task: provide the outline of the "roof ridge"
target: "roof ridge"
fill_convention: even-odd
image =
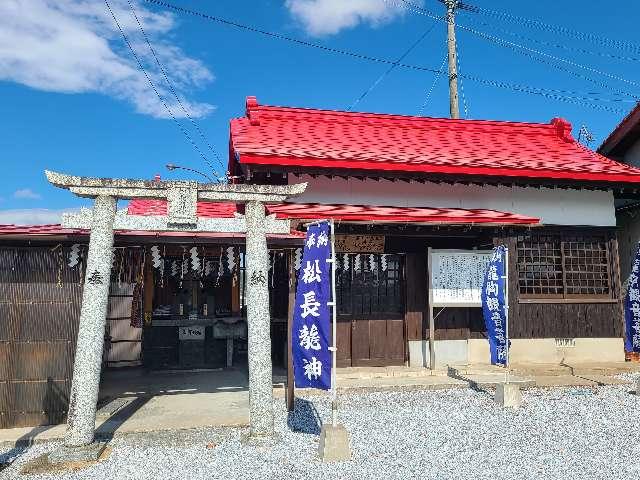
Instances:
[[[610,160],[580,144],[571,134],[572,126],[567,120],[555,117],[548,123],[519,122],[502,120],[471,120],[307,108],[260,105],[255,97],[247,98],[246,116],[230,121],[231,161],[244,164],[278,165],[305,168],[360,169],[366,170],[419,172],[430,174],[500,176],[591,181],[640,183],[640,170]]]
[[[539,128],[552,129],[552,123],[529,122],[506,120],[484,119],[454,119],[443,117],[430,117],[411,115],[369,112],[351,112],[339,110],[334,110],[294,107],[275,106],[259,105],[255,111],[262,113],[281,112],[287,114],[302,113],[314,115],[338,117],[344,118],[349,117],[359,117],[379,121],[392,119],[404,121],[429,122],[441,122],[462,124],[485,125],[490,125],[513,126]],[[237,119],[247,118],[245,117],[239,117]]]

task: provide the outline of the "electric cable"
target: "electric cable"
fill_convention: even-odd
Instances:
[[[417,47],[428,34],[434,29],[438,22],[434,22],[404,53],[400,56],[396,62],[392,65],[375,80],[370,86],[370,87],[363,92],[347,109],[347,111],[351,111],[356,106],[370,93],[377,87],[387,75],[391,73],[406,56]]]
[[[471,32],[480,37],[511,49],[537,61],[544,63],[564,71],[578,77],[612,90],[618,93],[622,93],[634,98],[640,98],[639,96],[614,88],[607,84],[568,69],[563,68],[556,64],[539,58],[531,54],[535,54],[568,64],[586,70],[623,82],[636,86],[640,86],[640,84],[606,72],[559,57],[506,40],[500,38],[457,23],[455,27]],[[418,15],[422,15],[434,19],[442,21],[446,23],[447,19],[413,3],[407,0],[400,0],[401,4],[393,0],[383,0],[386,2],[396,6],[403,7],[408,11]]]
[[[443,61],[441,65],[438,73],[434,79],[425,99],[417,114],[422,117],[425,110],[433,92],[437,83],[440,78],[448,59],[448,55],[445,55]]]
[[[209,161],[204,154],[194,141],[187,131],[177,119],[170,108],[157,89],[131,44],[115,15],[108,1],[109,0],[104,0],[105,3],[120,33],[148,82],[160,101],[175,123],[195,149],[200,156],[207,162]]]
[[[640,54],[640,45],[627,41],[609,38],[599,35],[580,31],[562,26],[550,24],[539,20],[515,15],[510,13],[497,11],[479,7],[475,7],[478,13],[486,15],[500,18],[528,27],[551,31],[582,40],[600,44],[609,47],[634,51]]]
[[[437,74],[439,70],[427,67],[405,63],[327,46],[272,32],[248,25],[218,17],[194,10],[181,7],[159,0],[143,0],[146,2],[183,14],[199,17],[206,20],[238,28],[245,31],[249,31],[266,36],[331,53],[343,55],[362,60],[378,63],[392,65],[409,69]],[[612,107],[589,102],[607,101],[600,98],[583,97],[594,93],[587,94],[576,92],[566,91],[570,96],[563,95],[561,90],[548,89],[485,79],[465,73],[464,78],[472,81],[499,88],[541,96],[552,99],[617,113],[625,112],[624,109]]]
[[[173,95],[180,107],[209,149],[214,155],[222,167],[224,172],[226,168],[223,163],[220,156],[207,139],[199,126],[191,116],[183,104],[167,74],[150,42],[150,41],[134,8],[131,0],[127,0],[129,6],[148,47]],[[216,179],[222,178],[207,158],[206,163],[215,175]]]

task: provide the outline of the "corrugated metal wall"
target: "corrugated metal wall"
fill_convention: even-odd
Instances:
[[[83,265],[69,266],[69,246],[60,246],[44,247],[0,247],[0,428],[59,423],[64,421],[67,412],[79,315],[81,306]]]

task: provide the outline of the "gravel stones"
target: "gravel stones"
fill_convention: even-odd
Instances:
[[[639,398],[633,394],[634,386],[613,386],[591,389],[524,390],[522,407],[518,410],[504,410],[494,403],[491,393],[466,389],[341,395],[339,421],[345,425],[351,437],[352,461],[343,463],[322,464],[317,455],[321,419],[330,420],[330,400],[328,396],[316,396],[311,400],[296,398],[296,410],[288,416],[281,399],[275,402],[276,431],[282,440],[273,447],[245,446],[241,441],[248,429],[206,429],[148,434],[131,434],[113,439],[110,443],[112,454],[105,461],[80,472],[30,478],[81,479],[223,478],[228,479],[276,478],[281,479],[318,477],[359,479],[392,478],[427,478],[431,479],[492,478],[528,479],[533,478],[569,479],[636,478],[640,472],[640,450],[637,426],[640,422]],[[31,446],[26,452],[0,452],[0,463],[7,462],[17,455],[15,462],[0,473],[0,478],[14,478],[24,462],[54,448],[54,443]]]

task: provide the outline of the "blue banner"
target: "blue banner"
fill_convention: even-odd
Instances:
[[[331,264],[326,261],[331,258],[330,226],[328,222],[321,222],[310,226],[307,231],[297,286],[292,329],[293,355],[295,386],[301,388],[314,388],[329,390],[331,386],[331,353],[329,349],[331,336],[331,311],[328,303],[331,299]]]
[[[481,295],[483,314],[490,347],[492,364],[506,366],[507,358],[507,320],[508,310],[506,300],[506,254],[507,250],[505,246],[498,246],[493,249],[493,254],[486,270]]]
[[[636,253],[630,276],[628,282],[628,286],[624,304],[625,324],[625,352],[640,352],[640,290],[639,285],[640,263],[640,244]]]

